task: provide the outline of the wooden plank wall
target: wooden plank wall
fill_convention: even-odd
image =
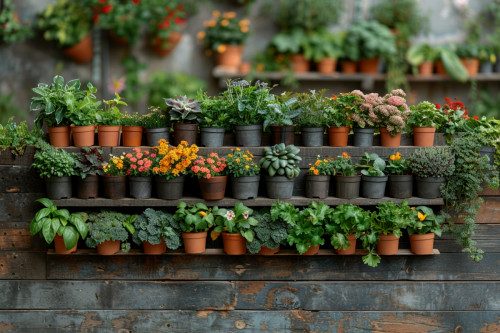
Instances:
[[[485,202],[479,215],[476,237],[479,246],[486,251],[483,262],[474,263],[463,253],[450,236],[444,236],[434,245],[442,254],[433,256],[403,256],[383,257],[379,267],[372,268],[362,264],[360,256],[319,256],[309,257],[294,255],[266,257],[251,255],[244,256],[171,254],[159,256],[145,256],[136,252],[108,257],[100,256],[91,251],[69,256],[54,255],[42,240],[29,234],[29,221],[39,207],[32,201],[44,195],[43,185],[30,168],[30,152],[15,161],[4,153],[0,155],[0,305],[0,332],[235,332],[240,331],[259,332],[500,332],[500,191],[483,192]],[[401,246],[408,247],[404,239]]]

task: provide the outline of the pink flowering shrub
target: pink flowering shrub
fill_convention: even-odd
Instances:
[[[406,118],[410,109],[406,103],[406,95],[404,91],[400,89],[397,89],[386,95],[382,98],[382,102],[374,108],[374,112],[379,121],[379,126],[387,128],[391,135],[395,135],[403,131],[406,126]]]
[[[371,127],[376,127],[380,122],[378,117],[374,110],[376,106],[383,103],[383,99],[376,93],[365,94],[359,90],[355,90],[349,93],[360,97],[360,100],[355,102],[353,107],[351,109],[351,113],[350,117],[355,124],[360,128]]]
[[[227,166],[225,157],[219,157],[217,153],[213,152],[206,157],[200,156],[193,162],[191,169],[192,173],[199,178],[204,178],[209,179],[216,176],[221,176],[226,175],[226,168]]]
[[[139,176],[150,176],[152,173],[152,166],[153,160],[157,154],[151,153],[147,150],[142,151],[140,148],[134,148],[131,153],[125,154],[124,162],[128,167],[126,175]]]

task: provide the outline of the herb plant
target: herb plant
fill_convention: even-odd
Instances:
[[[265,130],[269,129],[269,125],[293,125],[293,119],[299,115],[300,111],[298,108],[298,100],[296,97],[292,97],[290,92],[284,92],[275,100],[268,104],[267,109],[261,110],[258,112],[262,114],[264,121],[263,125]]]
[[[229,115],[230,102],[220,97],[216,96],[212,97],[208,96],[206,92],[199,91],[197,97],[200,102],[201,114],[198,120],[201,127],[221,127],[226,129],[226,130],[230,129],[230,113]]]
[[[192,233],[205,232],[209,230],[214,224],[215,219],[211,208],[208,208],[204,203],[198,203],[189,205],[184,202],[180,202],[177,206],[177,209],[173,217],[178,223],[180,228],[183,232]]]
[[[17,42],[21,42],[28,38],[33,37],[33,31],[29,24],[22,24],[19,20],[14,7],[11,0],[6,0],[3,2],[3,6],[0,12],[0,25],[3,29],[0,29],[0,43],[4,43],[8,44]]]
[[[446,147],[427,147],[425,148],[421,148],[415,151],[410,157],[411,165],[411,170],[414,175],[424,178],[427,177],[447,177],[452,176],[455,170],[455,158],[453,153]]]
[[[144,128],[150,128],[148,129],[157,128],[168,128],[170,127],[170,123],[169,118],[159,107],[149,107],[150,113],[146,114],[142,116],[142,124]]]
[[[62,149],[58,149],[46,143],[41,149],[36,151],[34,155],[34,160],[31,167],[37,170],[41,178],[49,178],[53,176],[56,177],[71,176],[75,174],[76,158],[74,153],[69,153]]]
[[[120,122],[121,125],[126,126],[142,126],[143,124],[143,117],[142,117],[136,112],[132,114],[124,113]]]
[[[434,127],[439,128],[440,125],[444,123],[445,119],[444,113],[437,108],[436,104],[431,103],[427,101],[424,101],[415,106],[410,106],[410,112],[407,113],[407,118],[406,123],[410,130],[414,127]]]
[[[330,240],[335,249],[349,249],[350,243],[347,236],[355,234],[358,239],[364,232],[368,231],[371,225],[371,213],[353,204],[342,204],[328,211],[325,221],[325,233],[331,236]]]
[[[385,176],[384,172],[386,165],[385,161],[381,158],[375,153],[370,154],[366,151],[364,155],[361,159],[359,167],[362,169],[361,172],[364,176],[379,177]]]
[[[343,152],[342,155],[335,158],[333,162],[334,164],[335,173],[344,176],[353,176],[357,175],[356,170],[356,166],[352,163],[351,156],[350,156],[345,152]]]
[[[254,254],[259,252],[262,246],[271,249],[276,249],[288,238],[288,232],[291,227],[289,223],[282,219],[272,220],[271,215],[268,209],[265,209],[254,213],[253,217],[258,221],[258,225],[253,228],[255,236],[252,242],[247,242],[247,248],[249,252]]]
[[[368,59],[380,56],[385,57],[396,53],[395,38],[387,27],[375,21],[363,21],[359,20],[352,24],[347,31],[345,41],[344,43],[351,48],[357,48],[359,51],[360,58],[364,58]]]
[[[312,246],[324,245],[324,241],[323,237],[324,231],[323,223],[329,210],[329,206],[321,202],[320,203],[312,201],[308,207],[301,210],[294,226],[289,232],[289,234],[287,238],[289,245],[295,245],[298,252],[302,254],[308,250]]]
[[[151,208],[148,208],[134,220],[133,224],[135,231],[132,235],[132,240],[139,245],[144,241],[146,241],[153,245],[161,244],[162,238],[169,249],[175,250],[181,245],[180,230],[178,223],[170,213],[159,210],[155,210]]]
[[[325,110],[331,107],[331,100],[325,96],[327,89],[323,89],[319,91],[312,90],[308,93],[297,94],[297,98],[299,99],[299,104],[300,114],[296,117],[294,121],[298,126],[303,127],[323,127],[328,122],[329,118]]]
[[[88,236],[85,242],[88,247],[93,248],[106,241],[121,241],[121,248],[123,252],[128,252],[130,249],[130,243],[127,241],[129,234],[134,234],[135,230],[133,223],[137,217],[137,215],[129,215],[111,211],[103,211],[98,213],[94,212],[88,214],[88,219],[87,226],[89,231]]]
[[[116,92],[115,94],[115,98],[111,100],[103,100],[104,106],[104,110],[99,110],[96,114],[96,120],[99,125],[112,126],[120,126],[123,115],[119,109],[119,106],[128,106]]]
[[[0,124],[0,151],[7,150],[5,149],[10,148],[11,153],[15,156],[21,156],[24,154],[25,150],[28,145],[34,145],[38,140],[42,138],[43,133],[36,126],[31,132],[26,123],[26,121],[22,121],[18,124],[14,121],[12,116],[4,126]]]

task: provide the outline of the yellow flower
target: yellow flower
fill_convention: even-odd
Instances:
[[[397,160],[401,159],[402,155],[398,152],[396,154],[396,159],[399,159]]]
[[[224,53],[226,50],[226,46],[224,45],[219,45],[218,49],[217,47],[217,52],[220,53]]]
[[[315,167],[310,167],[309,170],[311,171],[315,170]]]
[[[199,31],[201,32],[198,32],[197,37],[199,39],[203,39],[206,35],[207,34],[203,31]]]
[[[390,160],[393,161],[397,158],[396,157],[395,155],[390,155]]]
[[[205,217],[206,215],[207,217],[207,213],[202,211],[198,212],[198,214]]]
[[[250,167],[251,166],[247,165],[246,164],[245,169],[249,169]]]
[[[245,20],[241,20],[239,23],[240,26],[246,26],[250,24],[250,21],[247,19],[243,19]]]
[[[228,157],[231,158],[233,157],[232,154],[228,154]]]
[[[241,149],[240,148],[236,148],[236,151],[241,151]]]
[[[236,13],[234,12],[227,12],[223,14],[224,19],[225,18],[229,18],[228,19],[234,18],[236,17]]]
[[[424,221],[427,216],[427,214],[422,214],[421,212],[417,212],[419,213],[417,214],[420,221]]]
[[[328,163],[328,160],[326,159],[322,160],[326,163]]]
[[[227,19],[223,19],[221,22],[222,27],[223,26],[225,26],[229,25],[229,21]]]
[[[219,18],[220,14],[221,13],[217,10],[213,10],[212,13],[213,18],[215,18],[215,19]]]

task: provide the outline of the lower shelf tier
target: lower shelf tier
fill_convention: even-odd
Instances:
[[[203,203],[209,206],[214,206],[229,207],[234,206],[237,202],[241,202],[247,206],[252,207],[263,207],[270,206],[278,200],[264,197],[259,197],[254,199],[240,200],[232,198],[225,198],[221,200],[211,201],[207,201],[197,197],[183,197],[182,199],[174,200],[166,200],[154,198],[146,199],[136,199],[132,198],[114,199],[101,198],[89,199],[80,199],[76,198],[52,200],[55,205],[59,207],[154,207],[176,207],[179,202],[185,202],[189,204]],[[333,206],[349,203],[361,206],[369,206],[376,205],[381,202],[392,201],[399,204],[403,199],[386,197],[378,199],[363,198],[347,199],[343,199],[335,197],[329,197],[322,199],[295,196],[288,199],[278,199],[281,201],[289,202],[296,206],[305,206],[309,205],[311,201],[321,201],[328,205]],[[441,206],[445,203],[442,198],[431,199],[427,199],[416,197],[407,198],[409,205]]]

